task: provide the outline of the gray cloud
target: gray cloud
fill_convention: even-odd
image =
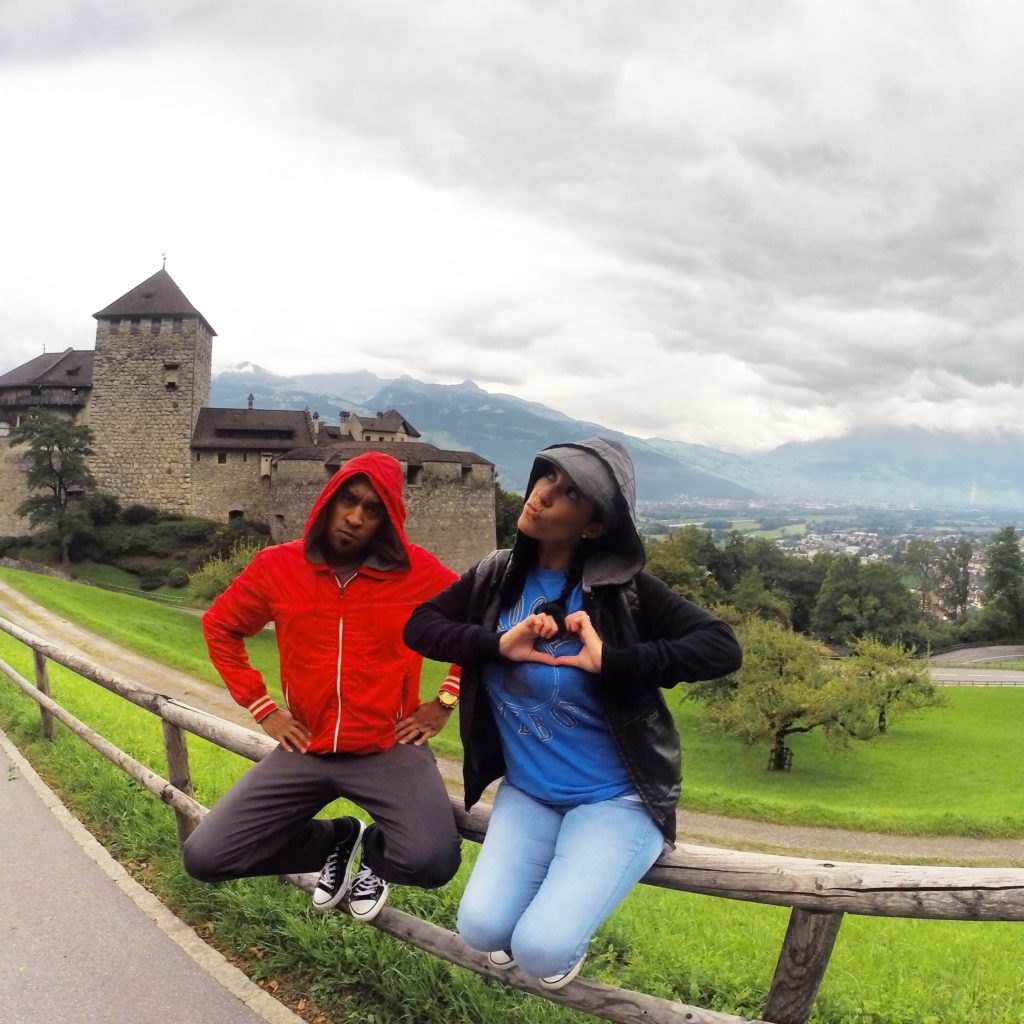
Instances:
[[[346,141],[438,194],[465,199],[568,238],[595,260],[563,294],[509,291],[461,297],[420,317],[420,335],[393,339],[410,372],[442,379],[473,377],[534,394],[539,371],[509,359],[510,353],[549,354],[543,373],[570,374],[582,402],[599,402],[655,432],[688,429],[650,395],[601,398],[593,388],[636,346],[650,372],[628,380],[636,389],[694,373],[726,395],[742,386],[742,401],[708,403],[752,418],[784,405],[794,413],[771,416],[788,437],[813,431],[813,410],[829,432],[862,420],[865,407],[902,417],[893,395],[915,395],[920,412],[997,385],[1024,386],[1024,323],[1020,314],[1024,140],[1012,129],[1024,80],[1016,45],[1024,15],[995,2],[869,3],[652,2],[463,3],[166,0],[160,5],[71,0],[17,0],[0,16],[0,53],[9,65],[65,67],[97,57],[187,53],[208,56],[210,80],[240,82],[268,133],[293,131],[282,143]],[[219,181],[226,204],[233,200],[232,177]],[[1024,429],[1008,398],[999,410]],[[300,146],[293,155],[297,171],[310,152]],[[226,132],[224,148],[241,146]]]

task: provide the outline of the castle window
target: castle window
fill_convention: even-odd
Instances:
[[[197,463],[201,461],[201,453],[197,451],[195,455],[195,460]]]
[[[176,382],[172,380],[168,380],[165,385],[165,387],[168,392],[172,392],[176,391],[178,386]]]
[[[406,477],[406,482],[408,486],[415,486],[421,484],[422,478],[423,467],[411,464],[407,464]]]
[[[228,517],[229,521],[234,520],[238,520],[244,518],[244,510],[239,508],[234,508],[228,511]]]
[[[223,465],[227,463],[227,452],[217,452],[217,461],[218,465]]]
[[[161,325],[161,320],[158,316],[151,319],[150,328],[150,334],[159,334]]]
[[[461,471],[461,481],[464,486],[468,486],[472,477],[472,466],[462,466]]]
[[[115,334],[119,333],[120,327],[120,318],[112,318],[110,321],[110,333]]]
[[[183,317],[172,317],[172,333],[182,333],[183,327]]]
[[[132,318],[130,321],[130,333],[134,335],[140,333],[140,318]]]
[[[243,452],[242,455],[242,462],[245,463],[247,462],[247,452]]]

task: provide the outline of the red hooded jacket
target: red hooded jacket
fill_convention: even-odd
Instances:
[[[250,665],[243,640],[275,622],[283,694],[289,710],[312,734],[309,753],[372,753],[388,749],[395,744],[395,725],[419,706],[419,681],[422,659],[403,644],[401,631],[415,607],[447,588],[458,576],[426,550],[409,542],[404,533],[405,512],[400,463],[384,453],[367,452],[349,461],[331,478],[315,502],[307,520],[303,538],[263,549],[203,616],[202,623],[210,657],[236,702],[249,709],[257,723],[277,708],[260,673]],[[389,522],[381,528],[364,563],[344,586],[323,558],[320,543],[327,507],[342,483],[360,473],[367,478],[386,508]],[[443,688],[458,692],[458,670],[453,666]]]

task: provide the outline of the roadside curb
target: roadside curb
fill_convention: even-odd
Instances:
[[[196,964],[254,1012],[269,1024],[306,1024],[302,1019],[254,983],[218,951],[209,945],[127,872],[71,813],[1,728],[0,745],[21,777],[39,797],[57,820],[102,872]]]

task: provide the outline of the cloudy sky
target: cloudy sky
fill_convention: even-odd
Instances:
[[[1024,432],[1024,131],[1024,6],[1005,0],[704,0],[4,0],[0,10],[0,185],[0,371],[45,350],[92,347],[95,312],[167,263],[168,271],[216,329],[215,368],[250,360],[278,373],[357,370],[449,383],[467,379],[633,433],[745,450],[885,425]]]

